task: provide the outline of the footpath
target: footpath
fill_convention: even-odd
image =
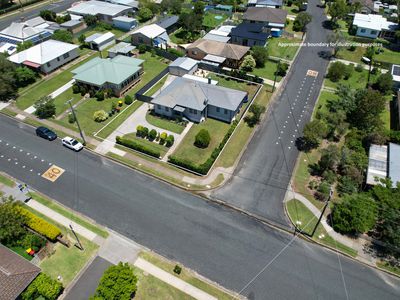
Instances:
[[[105,239],[93,232],[55,211],[40,203],[33,199],[27,200],[28,194],[20,191],[18,186],[10,187],[0,183],[0,190],[5,198],[11,196],[20,201],[25,202],[26,205],[32,208],[63,226],[68,228],[71,224],[77,234],[99,245],[99,249],[96,257],[83,268],[61,297],[69,299],[68,293],[73,291],[76,286],[81,285],[79,288],[87,284],[80,282],[81,278],[84,282],[84,274],[86,270],[91,268],[91,263],[99,261],[97,256],[107,261],[106,265],[114,265],[120,262],[129,263],[149,274],[172,286],[186,294],[196,299],[203,300],[214,300],[218,299],[203,291],[172,275],[147,261],[142,258],[138,257],[140,252],[144,250],[143,247],[128,239],[108,229],[109,236]],[[99,278],[91,278],[91,281],[98,282],[104,272],[97,272],[95,276]],[[86,292],[88,298],[94,291],[89,291],[81,290],[79,295],[83,297]],[[91,285],[92,288],[98,285]]]

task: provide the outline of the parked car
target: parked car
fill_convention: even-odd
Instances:
[[[79,150],[83,149],[83,145],[81,143],[74,139],[70,137],[66,137],[62,139],[62,144],[66,147],[71,149],[75,151],[81,151]]]
[[[43,138],[48,140],[51,141],[55,140],[57,138],[57,134],[51,130],[45,127],[41,126],[36,129],[36,135]]]

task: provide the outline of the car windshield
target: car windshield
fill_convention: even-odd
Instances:
[[[72,143],[71,144],[74,146],[78,144],[79,143],[75,140],[74,140],[70,142]]]

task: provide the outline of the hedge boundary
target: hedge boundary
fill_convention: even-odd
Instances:
[[[59,228],[43,219],[37,216],[28,210],[20,206],[19,210],[21,215],[25,216],[26,218],[26,226],[27,226],[38,233],[46,237],[52,241],[55,241],[60,234],[61,236],[61,231]]]
[[[160,151],[157,151],[137,143],[135,141],[131,140],[118,136],[116,138],[116,143],[135,150],[146,154],[156,158],[159,159],[161,155]]]

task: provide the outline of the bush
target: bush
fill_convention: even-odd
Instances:
[[[96,92],[95,96],[97,100],[98,101],[102,101],[106,98],[105,97],[104,91],[99,91],[97,92]]]
[[[194,145],[200,148],[206,148],[208,147],[211,140],[211,138],[209,132],[205,129],[201,129],[196,135]]]
[[[107,120],[108,116],[108,112],[107,114],[104,110],[98,110],[100,111],[95,111],[93,115],[93,118],[95,122],[102,122],[106,120]]]
[[[36,109],[35,113],[39,118],[44,119],[49,118],[55,115],[56,113],[56,106],[55,108],[54,100],[49,96],[45,96],[36,101],[34,105],[35,109]]]
[[[63,289],[62,283],[58,281],[51,278],[47,275],[41,272],[31,283],[27,288],[21,295],[22,299],[25,300],[37,299],[56,300],[61,293]]]
[[[133,100],[131,96],[127,95],[126,95],[124,99],[125,104],[128,105],[132,104]]]
[[[257,104],[253,104],[249,109],[249,113],[250,111],[251,115],[246,115],[244,119],[245,122],[251,127],[253,127],[260,122],[261,116],[265,111],[265,107],[262,106]]]
[[[19,240],[19,245],[26,249],[31,248],[36,252],[44,246],[45,246],[46,242],[46,240],[39,236],[30,232],[29,233],[28,232],[20,242]]]
[[[68,116],[68,122],[71,124],[75,122],[76,121],[74,115],[71,113],[69,113]]]
[[[358,72],[362,72],[364,69],[362,65],[361,64],[357,64],[356,68],[355,66],[355,71]]]
[[[143,128],[145,128],[141,125],[138,125],[136,128],[136,134],[138,137],[142,137]]]
[[[37,74],[33,71],[30,69],[26,67],[17,67],[15,70],[15,76],[16,82],[18,87],[24,87],[36,81]]]
[[[347,80],[351,77],[354,70],[354,66],[351,64],[350,64],[346,66],[345,67],[343,71],[343,75],[345,80]]]
[[[42,235],[53,241],[61,234],[61,230],[57,227],[52,224],[49,223],[43,219],[39,217],[22,207],[19,207],[19,210],[20,214],[26,217],[26,225],[33,230]]]
[[[252,55],[256,63],[256,67],[261,68],[265,66],[265,62],[267,61],[268,57],[268,51],[266,47],[258,46],[253,46],[251,50]]]
[[[147,46],[144,44],[140,44],[138,47],[139,53],[142,54],[146,52],[147,50]]]
[[[179,265],[175,265],[174,270],[173,268],[174,273],[179,274],[177,275],[181,274],[182,270],[182,269]]]
[[[160,134],[160,139],[159,143],[160,145],[164,145],[164,144],[166,141],[167,137],[167,133],[164,132]]]
[[[335,62],[330,65],[327,76],[331,81],[336,82],[343,78],[345,72],[346,66],[346,65],[340,62]]]
[[[240,69],[247,72],[248,71],[252,71],[256,66],[256,62],[252,55],[246,55],[243,60],[243,61],[240,66]]]
[[[75,83],[72,87],[73,94],[77,94],[81,92],[81,91],[80,87],[76,84]]]
[[[286,63],[282,62],[280,62],[277,67],[276,74],[278,76],[284,77],[286,74],[289,67],[290,66]]]
[[[389,71],[388,73],[382,74],[377,78],[377,79],[373,87],[379,91],[383,94],[387,94],[392,92],[393,86],[393,78]]]
[[[151,156],[158,158],[162,155],[161,154],[159,151],[153,149],[137,143],[134,141],[128,139],[122,138],[124,137],[117,136],[116,139],[117,144],[119,144],[138,151],[141,152],[142,152]]]
[[[173,145],[174,141],[174,137],[173,135],[169,135],[166,139],[166,147],[171,147]]]
[[[378,67],[373,67],[371,71],[371,74],[375,75],[379,73],[380,71]]]
[[[157,136],[157,131],[153,129],[151,130],[150,131],[148,135],[149,140],[153,141]]]
[[[316,198],[321,201],[327,201],[328,197],[329,199],[330,188],[330,184],[326,182],[322,182],[318,187],[316,194]]]

